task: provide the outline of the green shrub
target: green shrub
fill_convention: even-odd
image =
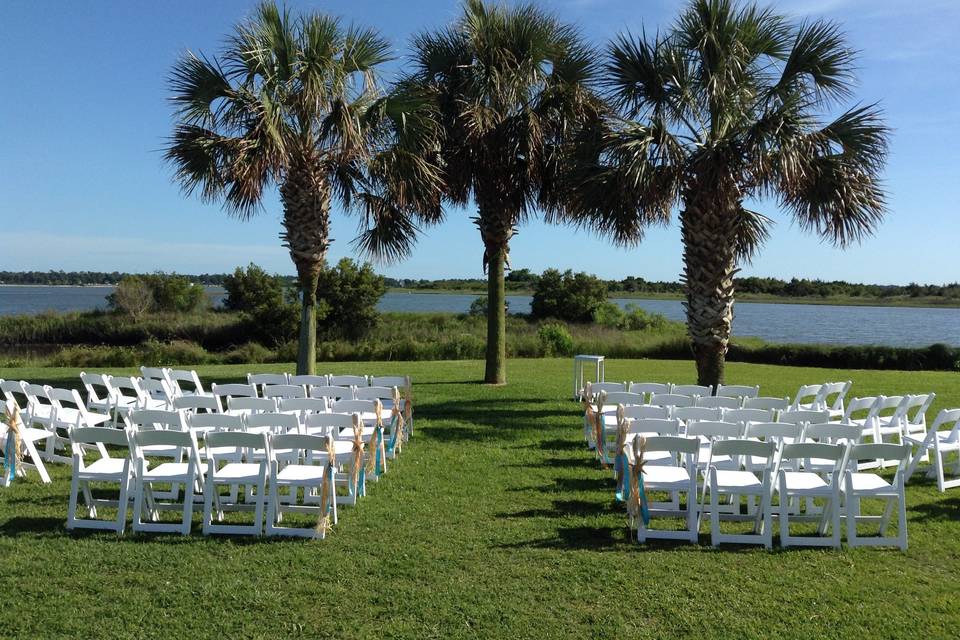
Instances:
[[[376,273],[368,262],[360,266],[351,259],[343,258],[336,267],[321,269],[317,288],[318,302],[318,332],[329,338],[338,338],[343,337],[355,340],[367,335],[376,325],[380,315],[375,307],[386,290],[384,278]]]
[[[616,329],[623,328],[626,320],[626,316],[621,308],[613,302],[605,301],[594,310],[593,317],[593,321],[603,327]]]
[[[123,276],[112,293],[107,296],[108,306],[116,311],[124,313],[138,320],[152,308],[154,304],[153,290],[143,277],[131,276]]]
[[[471,303],[468,311],[468,315],[473,316],[487,317],[488,311],[487,296],[481,296],[474,299]]]
[[[557,269],[547,269],[533,285],[533,299],[531,303],[531,317],[538,319],[552,318],[572,322],[592,322],[596,310],[607,300],[607,288],[605,283],[597,277],[584,273],[573,273],[570,269],[561,274]]]
[[[167,343],[153,341],[146,343],[142,351],[141,364],[151,366],[196,365],[209,363],[217,361],[204,348],[193,342],[180,340]]]
[[[269,307],[282,305],[284,301],[284,283],[279,277],[269,274],[259,266],[252,263],[245,268],[237,267],[233,273],[224,278],[223,286],[226,291],[223,307],[228,310],[252,312],[263,306]]]
[[[545,355],[550,356],[568,356],[573,354],[573,339],[569,331],[564,325],[557,323],[549,323],[541,326],[538,330],[537,334],[540,341],[544,348]]]
[[[249,342],[227,352],[223,357],[223,362],[230,364],[245,364],[243,363],[258,364],[265,363],[274,361],[274,353],[270,350],[257,342]]]

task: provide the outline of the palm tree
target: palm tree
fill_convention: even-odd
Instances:
[[[879,179],[886,157],[888,132],[876,105],[850,107],[831,120],[823,118],[851,93],[854,56],[836,24],[817,20],[797,25],[770,11],[725,0],[693,0],[666,35],[651,38],[622,36],[609,45],[605,66],[605,85],[620,114],[581,138],[571,182],[570,210],[584,217],[579,220],[625,246],[639,242],[648,226],[669,223],[672,206],[677,205],[682,236],[687,323],[701,385],[722,382],[733,314],[734,278],[740,264],[751,259],[767,238],[772,221],[748,207],[753,200],[773,196],[801,227],[842,248],[867,236],[883,218],[886,199]]]
[[[505,318],[504,269],[509,267],[509,243],[521,223],[535,210],[549,212],[561,206],[558,186],[562,159],[561,146],[586,118],[595,117],[601,104],[588,85],[594,74],[593,55],[576,30],[529,4],[510,8],[477,0],[466,0],[459,20],[449,27],[420,34],[413,41],[413,71],[404,83],[432,96],[441,130],[438,161],[445,174],[444,199],[458,206],[474,201],[478,211],[474,219],[484,245],[483,265],[488,277],[488,323],[485,382],[505,383]]]
[[[303,298],[297,372],[314,373],[315,365],[317,278],[332,240],[329,236],[331,207],[335,198],[344,210],[360,213],[362,231],[355,244],[370,254],[390,259],[409,253],[418,222],[434,222],[440,218],[438,175],[422,145],[435,141],[429,106],[409,91],[383,98],[377,84],[377,67],[389,59],[389,44],[373,30],[342,26],[339,20],[319,13],[294,17],[271,2],[264,2],[249,21],[238,25],[219,59],[187,53],[174,66],[171,82],[177,121],[164,157],[174,165],[176,178],[188,195],[198,190],[205,201],[222,201],[228,211],[244,220],[259,211],[266,190],[277,185],[283,209],[281,237],[295,265]]]

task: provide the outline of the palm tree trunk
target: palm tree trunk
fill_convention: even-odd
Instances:
[[[479,203],[479,215],[473,220],[480,231],[485,248],[484,257],[484,268],[487,272],[488,280],[488,300],[486,362],[484,381],[489,384],[506,384],[505,364],[506,363],[505,300],[504,269],[509,265],[509,242],[514,232],[514,216],[508,211],[504,211],[499,204],[492,206]]]
[[[734,292],[733,277],[737,271],[735,255],[738,203],[736,196],[702,182],[684,194],[684,210],[681,214],[681,229],[684,248],[684,269],[682,277],[686,293],[685,303],[688,333],[691,340],[697,368],[698,384],[716,385],[724,382],[725,357],[728,349],[733,316]]]
[[[284,211],[282,238],[296,267],[300,286],[302,307],[297,362],[297,374],[314,374],[316,369],[316,307],[319,272],[324,262],[329,244],[329,216],[331,196],[330,188],[316,162],[312,162],[308,159],[291,168],[280,188]]]

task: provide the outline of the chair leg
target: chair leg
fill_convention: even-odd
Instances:
[[[24,438],[25,449],[26,448],[29,456],[37,470],[44,484],[51,484],[51,479],[43,461],[33,442]]]
[[[255,503],[254,519],[256,531],[256,535],[260,536],[263,532],[263,523],[266,482],[265,474],[262,469],[259,479],[258,477],[257,492]]]
[[[213,499],[212,494],[217,490],[212,480],[212,475],[208,474],[206,478],[206,485],[204,491],[204,496],[202,520],[202,534],[207,535],[212,521]]]
[[[181,529],[181,535],[187,535],[190,533],[192,524],[192,516],[194,489],[194,482],[190,480],[184,482],[184,496],[183,519],[183,523]]]
[[[762,496],[758,502],[759,508],[763,509],[763,539],[766,550],[772,549],[772,504],[771,495],[768,491],[765,496]]]
[[[77,469],[75,464],[74,466],[73,476],[71,480],[71,485],[68,506],[67,530],[71,530],[74,526],[79,489],[79,481],[77,477]]]
[[[130,485],[130,481],[129,477],[125,477],[121,481],[118,503],[118,512],[116,524],[118,537],[124,534],[128,507],[128,493]]]
[[[852,495],[848,495],[848,500],[846,514],[847,536],[849,546],[853,547],[858,546],[857,525],[856,519],[859,514],[859,501]]]
[[[145,485],[141,478],[138,476],[135,482],[134,495],[134,507],[132,525],[134,531],[140,531],[144,523],[142,519]]]

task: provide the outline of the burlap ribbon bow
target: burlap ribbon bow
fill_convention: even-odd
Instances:
[[[351,482],[354,489],[354,496],[360,496],[363,489],[360,485],[360,476],[363,465],[364,444],[362,435],[363,429],[363,424],[359,414],[353,414],[353,429],[352,452],[353,455],[351,473]]]
[[[639,434],[633,440],[634,460],[628,471],[630,479],[630,494],[626,504],[628,516],[628,521],[631,531],[637,526],[638,519],[642,519],[645,523],[649,523],[649,513],[645,493],[642,487],[642,476],[645,472],[646,462],[644,458],[646,439],[643,435]]]
[[[320,514],[315,528],[317,532],[321,537],[325,537],[331,530],[333,525],[332,516],[332,501],[330,495],[333,482],[336,465],[336,458],[333,437],[327,437],[327,454],[328,458],[327,463],[324,468],[323,477],[320,491],[321,493]]]
[[[7,404],[5,408],[4,420],[9,429],[4,453],[5,457],[4,472],[4,481],[9,484],[19,474],[22,461],[22,438],[20,428],[19,410],[15,405]]]

